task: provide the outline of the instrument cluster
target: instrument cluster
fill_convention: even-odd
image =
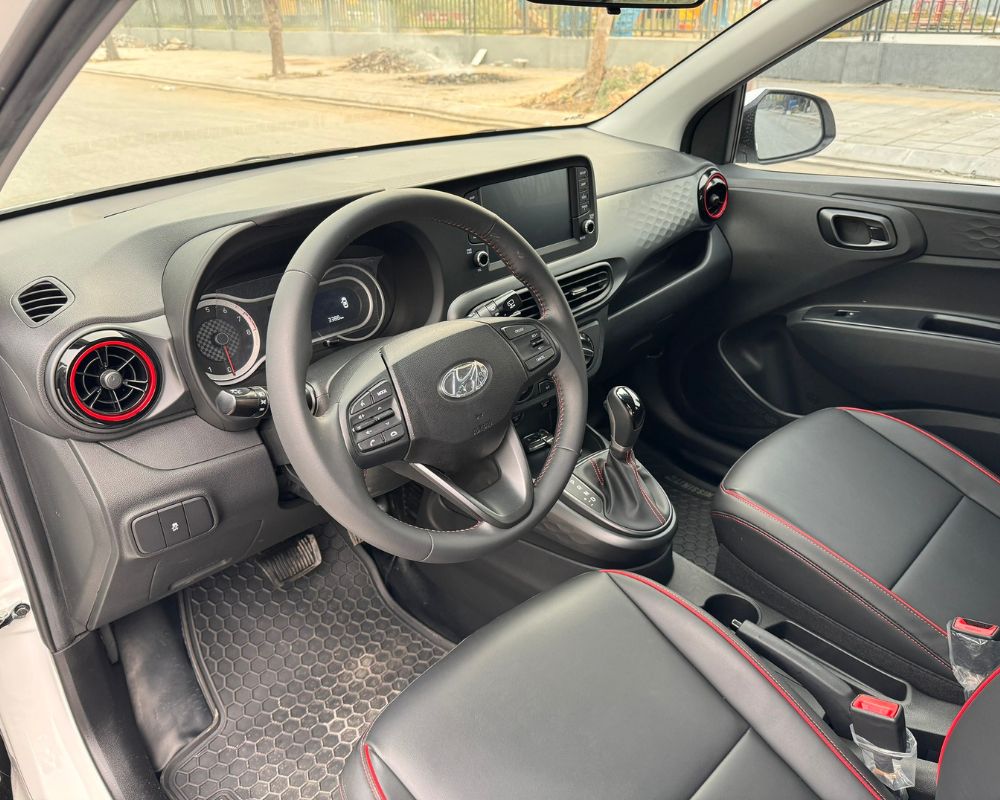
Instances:
[[[246,381],[266,363],[265,347],[267,324],[281,273],[219,287],[201,296],[195,311],[192,330],[196,362],[208,378],[220,386],[228,386]],[[377,275],[381,257],[364,257],[336,263],[326,274],[320,285],[313,308],[311,324],[314,346],[358,342],[374,337],[382,330],[388,317],[386,295]]]

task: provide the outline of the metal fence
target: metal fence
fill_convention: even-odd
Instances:
[[[293,30],[336,30],[402,32],[424,31],[495,34],[500,33],[543,34],[561,36],[589,36],[597,10],[538,5],[522,0],[280,0],[284,27]],[[951,33],[958,34],[1000,35],[1000,0],[891,0],[852,21],[835,34],[877,41],[885,34]],[[261,0],[138,0],[125,19],[126,26],[173,28],[259,29],[267,26]],[[623,9],[612,30],[614,36],[710,38],[767,0],[708,0],[697,10],[645,10]]]
[[[856,19],[841,31],[842,35],[858,35],[865,40],[879,41],[886,34],[968,34],[994,36],[1000,34],[1000,0],[891,0]]]
[[[589,36],[598,10],[539,5],[522,0],[280,0],[285,30],[332,30],[399,32],[421,31],[494,34],[503,33],[541,34],[560,36]],[[259,29],[267,26],[261,0],[138,0],[125,18],[126,27],[246,29]],[[688,37],[693,36],[706,38],[715,34],[761,4],[763,0],[708,0],[700,9],[640,11],[625,8],[614,23],[613,36]]]

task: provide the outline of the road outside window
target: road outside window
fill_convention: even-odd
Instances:
[[[0,195],[0,210],[252,160],[263,160],[280,155],[353,148],[489,131],[583,124],[607,114],[694,50],[760,6],[764,0],[712,0],[693,10],[624,10],[616,17],[602,10],[539,5],[519,0],[139,0],[89,61],[36,136]]]
[[[766,108],[757,108],[757,153],[761,168],[831,175],[932,180],[997,185],[1000,181],[1000,4],[995,0],[892,0],[783,60],[749,84],[748,101],[762,89],[809,93],[828,101],[836,123],[836,138],[818,153],[799,160],[768,164],[766,159],[787,156],[809,131],[817,131],[818,107],[808,103],[784,109],[773,93]]]

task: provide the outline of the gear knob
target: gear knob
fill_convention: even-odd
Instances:
[[[611,455],[617,458],[625,458],[635,445],[643,426],[645,413],[642,402],[636,393],[626,386],[615,386],[607,395],[604,405],[609,416],[611,432],[611,442],[610,449]]]

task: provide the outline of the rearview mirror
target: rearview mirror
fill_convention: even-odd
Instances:
[[[603,0],[530,0],[540,4],[576,7],[580,6],[591,7],[605,7],[613,14],[617,14],[621,8],[666,9],[693,9],[702,6],[706,0],[675,0],[666,2],[655,0],[625,0],[610,2]]]
[[[832,109],[826,100],[811,94],[780,89],[762,89],[747,93],[737,146],[736,161],[740,163],[769,164],[798,159],[813,155],[828,146],[835,139],[836,129]]]

